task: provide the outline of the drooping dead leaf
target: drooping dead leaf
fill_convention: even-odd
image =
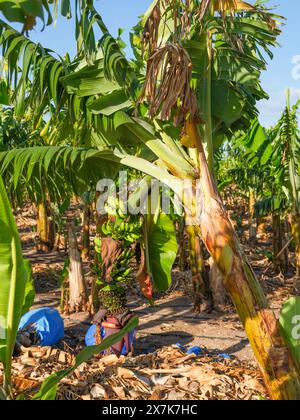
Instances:
[[[192,63],[185,49],[179,45],[175,44],[167,44],[156,51],[149,59],[147,65],[147,71],[145,85],[140,100],[146,100],[149,104],[149,114],[153,117],[157,115],[163,120],[168,120],[173,116],[175,126],[183,124],[187,114],[194,120],[200,121],[197,101],[196,96],[191,86],[192,72]]]
[[[102,265],[102,269],[103,275],[106,281],[107,282],[111,282],[111,273],[114,267],[115,262],[120,256],[123,251],[121,242],[108,237],[101,239],[101,251]]]
[[[146,298],[150,300],[153,298],[153,286],[151,276],[148,272],[147,269],[146,259],[145,255],[145,251],[142,247],[141,250],[141,257],[140,266],[137,274],[136,277],[141,289],[141,291]]]

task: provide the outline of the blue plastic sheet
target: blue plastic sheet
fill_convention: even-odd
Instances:
[[[176,343],[176,346],[183,352],[187,354],[196,354],[194,355],[199,356],[201,355],[203,351],[201,347],[197,346],[195,346],[188,348],[184,346],[180,343]]]
[[[189,354],[195,354],[196,356],[200,356],[202,354],[202,350],[201,347],[197,346],[195,346],[190,348],[189,348],[186,353]]]
[[[95,338],[97,330],[97,326],[96,325],[92,325],[89,329],[86,334],[85,339],[86,346],[93,346],[97,344],[96,342],[96,338]],[[135,330],[134,330],[129,333],[129,338],[130,346],[134,343],[135,337]],[[126,355],[132,350],[126,348],[125,342],[122,350],[121,355]],[[105,337],[105,330],[102,326],[100,330],[101,338],[104,339]]]
[[[39,338],[39,346],[52,346],[58,343],[62,339],[64,338],[64,323],[62,318],[57,310],[50,308],[41,308],[36,310],[31,311],[24,315],[21,319],[19,327],[19,331],[29,327],[36,332]]]

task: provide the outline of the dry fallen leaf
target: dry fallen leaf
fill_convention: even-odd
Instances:
[[[84,400],[97,399],[114,399],[159,400],[174,399],[219,400],[255,400],[266,397],[266,392],[261,382],[261,376],[257,369],[250,363],[241,362],[237,360],[221,360],[217,358],[206,356],[198,358],[194,356],[189,357],[177,348],[171,347],[165,347],[150,354],[117,358],[114,354],[94,359],[84,364],[71,375],[63,380],[58,393],[58,399],[80,399]],[[36,348],[26,349],[24,354],[15,359],[13,365],[13,373],[15,380],[15,388],[20,392],[32,395],[31,388],[37,388],[44,379],[62,368],[62,364],[66,367],[72,364],[74,358],[73,354],[58,349]],[[0,365],[0,385],[2,372]]]

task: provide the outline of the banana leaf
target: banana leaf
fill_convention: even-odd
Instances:
[[[21,244],[16,224],[2,179],[0,177],[0,360],[4,365],[6,381],[9,383],[11,374],[11,359],[15,343],[18,327],[23,310],[28,308],[28,302],[30,303],[30,299],[26,302],[25,291],[32,293],[32,289],[27,285],[31,278],[30,271],[22,256]]]
[[[151,275],[155,288],[160,292],[165,291],[170,287],[172,280],[171,274],[173,265],[177,256],[178,248],[175,226],[169,215],[165,214],[161,209],[160,199],[158,199],[157,208],[155,214],[148,214],[146,218],[146,239],[145,237],[146,258],[148,267],[148,271]]]
[[[300,297],[293,297],[286,302],[283,306],[281,312],[280,319],[280,323],[283,334],[286,340],[292,351],[300,370]]]

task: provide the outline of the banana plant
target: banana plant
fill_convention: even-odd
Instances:
[[[299,105],[299,101],[292,107],[290,101],[290,93],[288,90],[286,105],[282,114],[277,124],[268,131],[263,129],[256,120],[253,125],[250,131],[245,137],[241,138],[241,142],[245,150],[245,155],[248,161],[252,166],[259,165],[264,172],[268,174],[269,182],[269,188],[265,189],[265,195],[258,200],[255,207],[258,214],[263,215],[271,214],[281,216],[289,214],[295,244],[297,277],[299,277],[300,269],[299,215],[300,213],[300,180],[299,173],[300,139],[297,116]]]
[[[33,138],[37,138],[37,133],[32,131],[29,126],[30,122],[30,117],[27,113],[22,119],[18,120],[15,116],[14,109],[5,107],[0,110],[0,150],[8,150],[14,147],[19,147],[26,146],[32,143]]]
[[[225,139],[230,140],[235,130],[248,128],[252,119],[257,116],[256,101],[267,96],[260,86],[260,72],[266,68],[266,56],[272,57],[270,47],[276,46],[276,39],[279,34],[278,19],[259,1],[255,6],[234,0],[209,0],[184,2],[169,0],[163,1],[155,0],[132,36],[136,59],[134,63],[127,61],[118,42],[105,32],[100,44],[102,55],[98,61],[86,60],[81,71],[76,62],[61,69],[61,63],[52,62],[48,70],[51,74],[51,84],[46,77],[40,78],[41,67],[35,65],[33,49],[19,49],[18,61],[22,69],[22,81],[15,84],[15,92],[24,97],[24,83],[29,79],[37,89],[32,89],[31,95],[36,95],[41,84],[48,101],[69,116],[64,121],[93,129],[96,141],[107,141],[117,149],[115,161],[141,171],[171,186],[180,197],[181,192],[176,181],[188,178],[194,182],[200,181],[200,212],[196,229],[224,277],[224,282],[240,316],[262,371],[270,395],[275,399],[291,399],[300,397],[299,373],[281,334],[276,317],[269,307],[263,292],[241,249],[239,242],[224,208],[214,180],[214,154],[218,147]],[[3,24],[4,30],[1,43],[4,47],[4,56],[8,61],[12,50],[11,45],[17,42],[28,42]],[[190,156],[187,149],[196,149],[197,163]],[[11,71],[16,71],[16,61],[10,60]],[[275,355],[281,354],[280,364],[284,369],[278,368],[278,360]],[[189,209],[192,215],[196,207],[192,202]],[[142,88],[140,81],[144,81],[141,98],[137,100]],[[136,146],[133,154],[128,142]],[[24,50],[28,59],[22,59]],[[135,155],[138,148],[141,155]],[[25,67],[22,62],[30,63]]]
[[[155,1],[144,21],[144,31],[141,44],[148,54],[146,79],[142,97],[149,105],[150,116],[159,115],[161,119],[173,120],[174,124],[184,125],[183,142],[198,149],[198,154],[201,200],[197,227],[206,246],[224,277],[226,287],[238,311],[262,371],[268,390],[274,399],[291,399],[300,397],[300,381],[298,369],[290,351],[280,331],[279,324],[274,313],[270,309],[260,285],[243,254],[237,237],[231,224],[214,181],[213,167],[214,141],[224,119],[231,130],[244,123],[242,114],[248,111],[248,125],[251,114],[255,113],[255,102],[263,94],[259,81],[259,75],[266,63],[263,54],[271,55],[269,46],[276,45],[276,38],[279,33],[275,18],[259,2],[254,6],[243,2],[210,0],[199,2]],[[240,90],[244,73],[255,76],[256,94],[252,95],[248,90]],[[285,373],[277,369],[279,360],[273,356],[277,351],[278,345],[281,349],[286,369]],[[213,128],[213,105],[218,112],[217,125]],[[220,51],[226,52],[223,56],[223,63],[218,66],[216,59]],[[216,68],[220,72],[216,79],[217,85],[213,84]],[[199,52],[193,61],[193,49]],[[196,93],[191,87],[193,81],[197,88]],[[196,125],[202,120],[200,131]],[[223,70],[226,77],[222,81]],[[228,73],[226,65],[230,63]]]
[[[34,298],[34,292],[32,280],[32,272],[29,264],[23,259],[20,240],[17,228],[2,179],[0,179],[0,262],[1,287],[0,289],[0,361],[4,366],[4,380],[3,389],[0,387],[0,399],[12,399],[14,396],[13,392],[12,369],[12,357],[15,345],[18,328],[21,316],[29,310],[32,305]],[[101,345],[88,348],[82,351],[76,358],[74,365],[68,369],[57,373],[49,377],[42,385],[40,390],[34,397],[35,400],[55,399],[59,383],[63,378],[69,375],[81,364],[88,360],[94,355],[105,350],[122,339],[126,333],[137,327],[138,323],[137,317],[134,317],[120,333],[111,336],[102,342]]]
[[[254,159],[250,156],[254,153],[251,148],[256,142],[249,141],[248,137],[253,135],[257,136],[257,142],[259,138],[265,139],[266,133],[257,120],[255,120],[252,125],[251,130],[246,133],[240,133],[235,138],[230,145],[226,144],[220,151],[221,153],[218,157],[218,183],[219,187],[227,197],[228,201],[239,202],[241,198],[243,202],[247,202],[246,209],[249,219],[249,237],[250,241],[255,242],[256,238],[256,227],[255,222],[258,222],[258,218],[264,216],[263,211],[259,212],[257,204],[262,202],[270,193],[274,186],[274,180],[271,175],[270,170],[267,165],[262,165],[259,159]]]
[[[149,176],[144,178],[139,182],[135,191],[124,201],[111,196],[107,200],[106,208],[108,215],[108,221],[102,225],[102,235],[105,239],[99,238],[96,250],[100,256],[101,265],[99,284],[109,292],[122,289],[121,285],[132,278],[133,270],[131,266],[131,261],[135,256],[140,254],[138,261],[139,267],[136,277],[142,293],[149,301],[153,301],[153,290],[161,292],[167,290],[171,285],[171,274],[178,250],[175,227],[171,218],[168,214],[164,213],[161,207],[161,199],[160,194],[152,199],[151,193],[155,184]],[[104,249],[102,243],[110,238],[105,244]],[[126,207],[130,211],[127,215]],[[130,213],[134,208],[134,214]],[[134,180],[138,181],[135,175]]]
[[[35,27],[39,20],[42,24],[42,29],[54,23],[57,19],[59,13],[65,18],[70,19],[76,15],[75,33],[78,47],[85,55],[88,59],[92,60],[96,47],[96,40],[93,25],[86,25],[86,21],[93,21],[101,31],[106,32],[108,31],[101,17],[97,12],[92,1],[88,0],[76,0],[73,2],[70,0],[36,0],[32,1],[28,0],[23,1],[17,0],[0,0],[0,11],[3,17],[9,22],[22,24],[22,33],[27,33]]]
[[[35,26],[36,22],[36,18],[40,18],[43,24],[51,24],[53,21],[53,19],[50,8],[50,4],[54,1],[43,0],[39,0],[32,2],[27,1],[25,2],[21,2],[17,0],[11,0],[7,1],[1,0],[0,3],[0,10],[6,19],[12,22],[16,22],[20,23],[24,25],[23,30],[27,31],[31,29]],[[55,7],[58,3],[58,0],[55,0]]]
[[[34,296],[31,279],[32,279],[30,267],[27,262],[23,259],[20,240],[17,228],[3,182],[0,177],[0,276],[1,280],[0,295],[0,360],[4,366],[4,383],[3,388],[6,396],[12,397],[12,377],[11,373],[12,365],[12,358],[19,324],[21,316],[28,310],[33,302]]]
[[[298,118],[297,114],[300,103],[300,100],[293,106],[291,106],[290,97],[290,93],[288,90],[286,106],[282,115],[278,123],[274,128],[273,134],[274,138],[273,143],[275,147],[271,157],[270,158],[275,167],[275,177],[281,184],[283,193],[285,194],[290,212],[290,219],[295,246],[297,279],[295,284],[298,289],[300,285],[300,174],[299,170],[300,166],[300,134],[298,124]]]

